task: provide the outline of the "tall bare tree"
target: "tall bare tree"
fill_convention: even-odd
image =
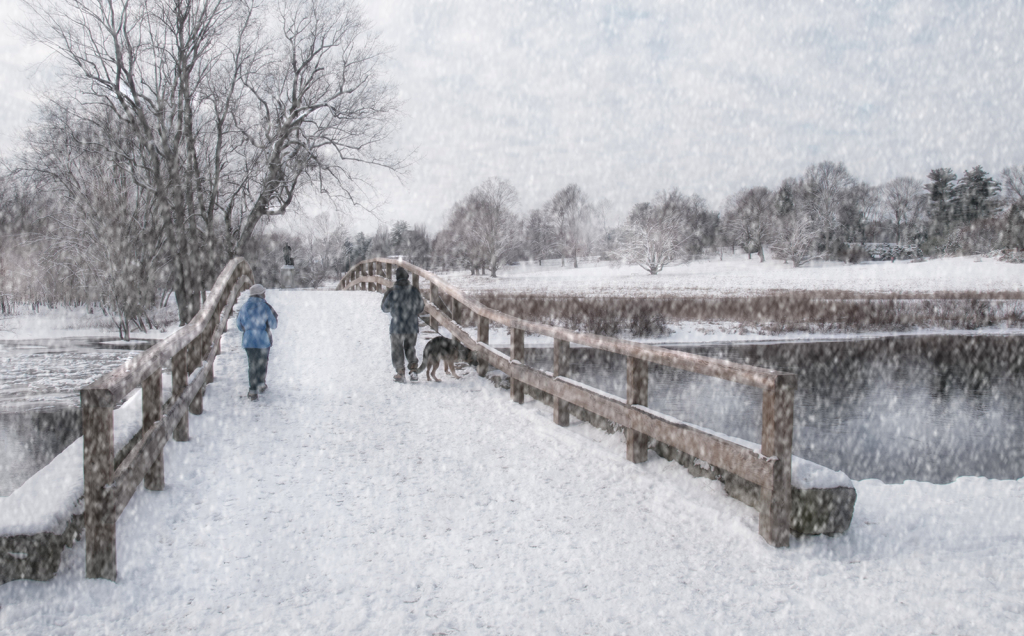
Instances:
[[[899,177],[885,184],[882,188],[881,204],[884,213],[893,224],[896,234],[897,244],[902,245],[908,234],[922,222],[927,211],[928,202],[927,193],[923,183],[911,177]]]
[[[474,273],[488,271],[495,278],[497,270],[509,262],[518,254],[522,244],[522,222],[515,210],[518,200],[518,193],[508,181],[496,177],[487,180],[476,188],[464,199],[454,206],[447,219],[445,228],[438,237],[439,246],[445,253],[437,255],[440,262],[463,263]]]
[[[574,268],[578,268],[578,259],[580,250],[584,247],[587,241],[589,228],[594,212],[594,208],[589,198],[577,184],[570,184],[556,193],[549,202],[545,205],[545,209],[556,230],[563,261],[569,255],[572,259]]]
[[[403,165],[380,145],[392,131],[395,106],[391,88],[378,77],[383,52],[355,5],[345,0],[57,0],[37,4],[32,36],[54,49],[67,63],[68,96],[90,111],[106,110],[121,120],[134,137],[133,179],[150,192],[160,216],[167,219],[167,239],[172,245],[171,279],[183,323],[198,311],[200,291],[228,257],[245,253],[258,225],[268,217],[285,214],[303,188],[338,197],[348,203],[358,202],[369,184],[367,166],[397,171]]]
[[[725,215],[725,225],[734,242],[743,245],[748,257],[754,252],[758,253],[761,263],[765,261],[764,246],[772,241],[776,207],[776,197],[774,192],[764,187],[755,187],[743,190],[729,199]]]

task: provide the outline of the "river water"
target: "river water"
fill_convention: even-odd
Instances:
[[[891,484],[908,480],[947,483],[959,476],[976,475],[1000,479],[1024,478],[1024,335],[931,335],[886,337],[828,342],[736,343],[671,348],[758,366],[794,372],[799,377],[794,418],[794,454],[845,473],[854,479],[876,478]],[[760,442],[761,394],[759,390],[658,365],[650,365],[649,407],[679,419],[751,441]],[[573,348],[568,376],[625,398],[625,360],[622,356],[586,349]],[[530,365],[550,371],[551,349],[527,349]]]
[[[1007,480],[1024,477],[1024,335],[902,336],[828,342],[737,343],[672,347],[700,354],[798,374],[798,390],[795,405],[794,454],[858,478],[876,478],[891,484],[911,480],[945,483],[967,474]],[[95,339],[65,339],[56,341],[0,343],[0,496],[8,495],[80,435],[78,389],[119,365],[138,352]],[[650,365],[649,406],[673,417],[751,441],[760,441],[761,393],[756,389],[656,365]],[[568,376],[625,398],[625,359],[618,355],[573,347]],[[530,365],[549,371],[551,367],[551,349],[529,348],[527,354]],[[130,346],[144,349],[153,342],[141,341]]]
[[[64,338],[43,340],[0,341],[0,496],[7,496],[81,435],[79,389],[118,366],[156,341],[136,340],[126,343],[112,341],[108,338]]]

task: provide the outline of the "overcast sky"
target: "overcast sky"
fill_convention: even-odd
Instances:
[[[742,186],[773,185],[821,160],[842,161],[860,179],[876,184],[904,174],[922,178],[938,165],[961,172],[979,163],[992,174],[1024,162],[1024,2],[1000,2],[816,2],[599,0],[595,2],[539,2],[377,0],[363,4],[367,15],[392,53],[386,71],[404,103],[397,148],[417,154],[404,185],[393,179],[380,180],[383,219],[423,222],[436,231],[452,204],[489,176],[505,177],[519,190],[523,212],[539,206],[565,184],[576,182],[615,217],[661,190],[675,188],[704,196],[716,207]],[[31,62],[40,57],[8,30],[2,34],[0,103],[8,122],[0,139],[6,151],[30,112]],[[9,12],[15,1],[0,0]]]

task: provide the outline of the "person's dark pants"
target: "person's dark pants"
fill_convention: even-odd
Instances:
[[[249,391],[257,391],[260,384],[265,385],[269,358],[270,348],[245,348],[248,359],[248,365]]]
[[[405,334],[399,334],[393,333],[389,335],[391,340],[392,362],[397,373],[403,373],[404,363],[407,359],[409,371],[414,372],[419,365],[416,353],[416,348],[417,333]]]

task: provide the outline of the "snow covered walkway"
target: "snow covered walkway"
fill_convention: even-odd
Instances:
[[[718,483],[691,477],[680,467],[655,456],[643,465],[628,464],[621,436],[606,435],[582,423],[562,430],[551,422],[550,410],[530,400],[521,407],[475,374],[438,383],[393,384],[386,324],[377,293],[270,291],[267,298],[281,313],[268,379],[270,390],[257,404],[248,402],[239,331],[227,333],[202,416],[191,416],[191,442],[167,444],[164,492],[140,489],[118,522],[118,582],[84,579],[84,542],[67,551],[58,576],[50,582],[14,581],[0,587],[0,634],[593,634],[931,633],[1009,634],[1024,626],[1024,482],[965,478],[949,485],[859,483],[856,516],[846,536],[798,538],[790,549],[772,549],[758,536],[756,511],[724,495]]]

